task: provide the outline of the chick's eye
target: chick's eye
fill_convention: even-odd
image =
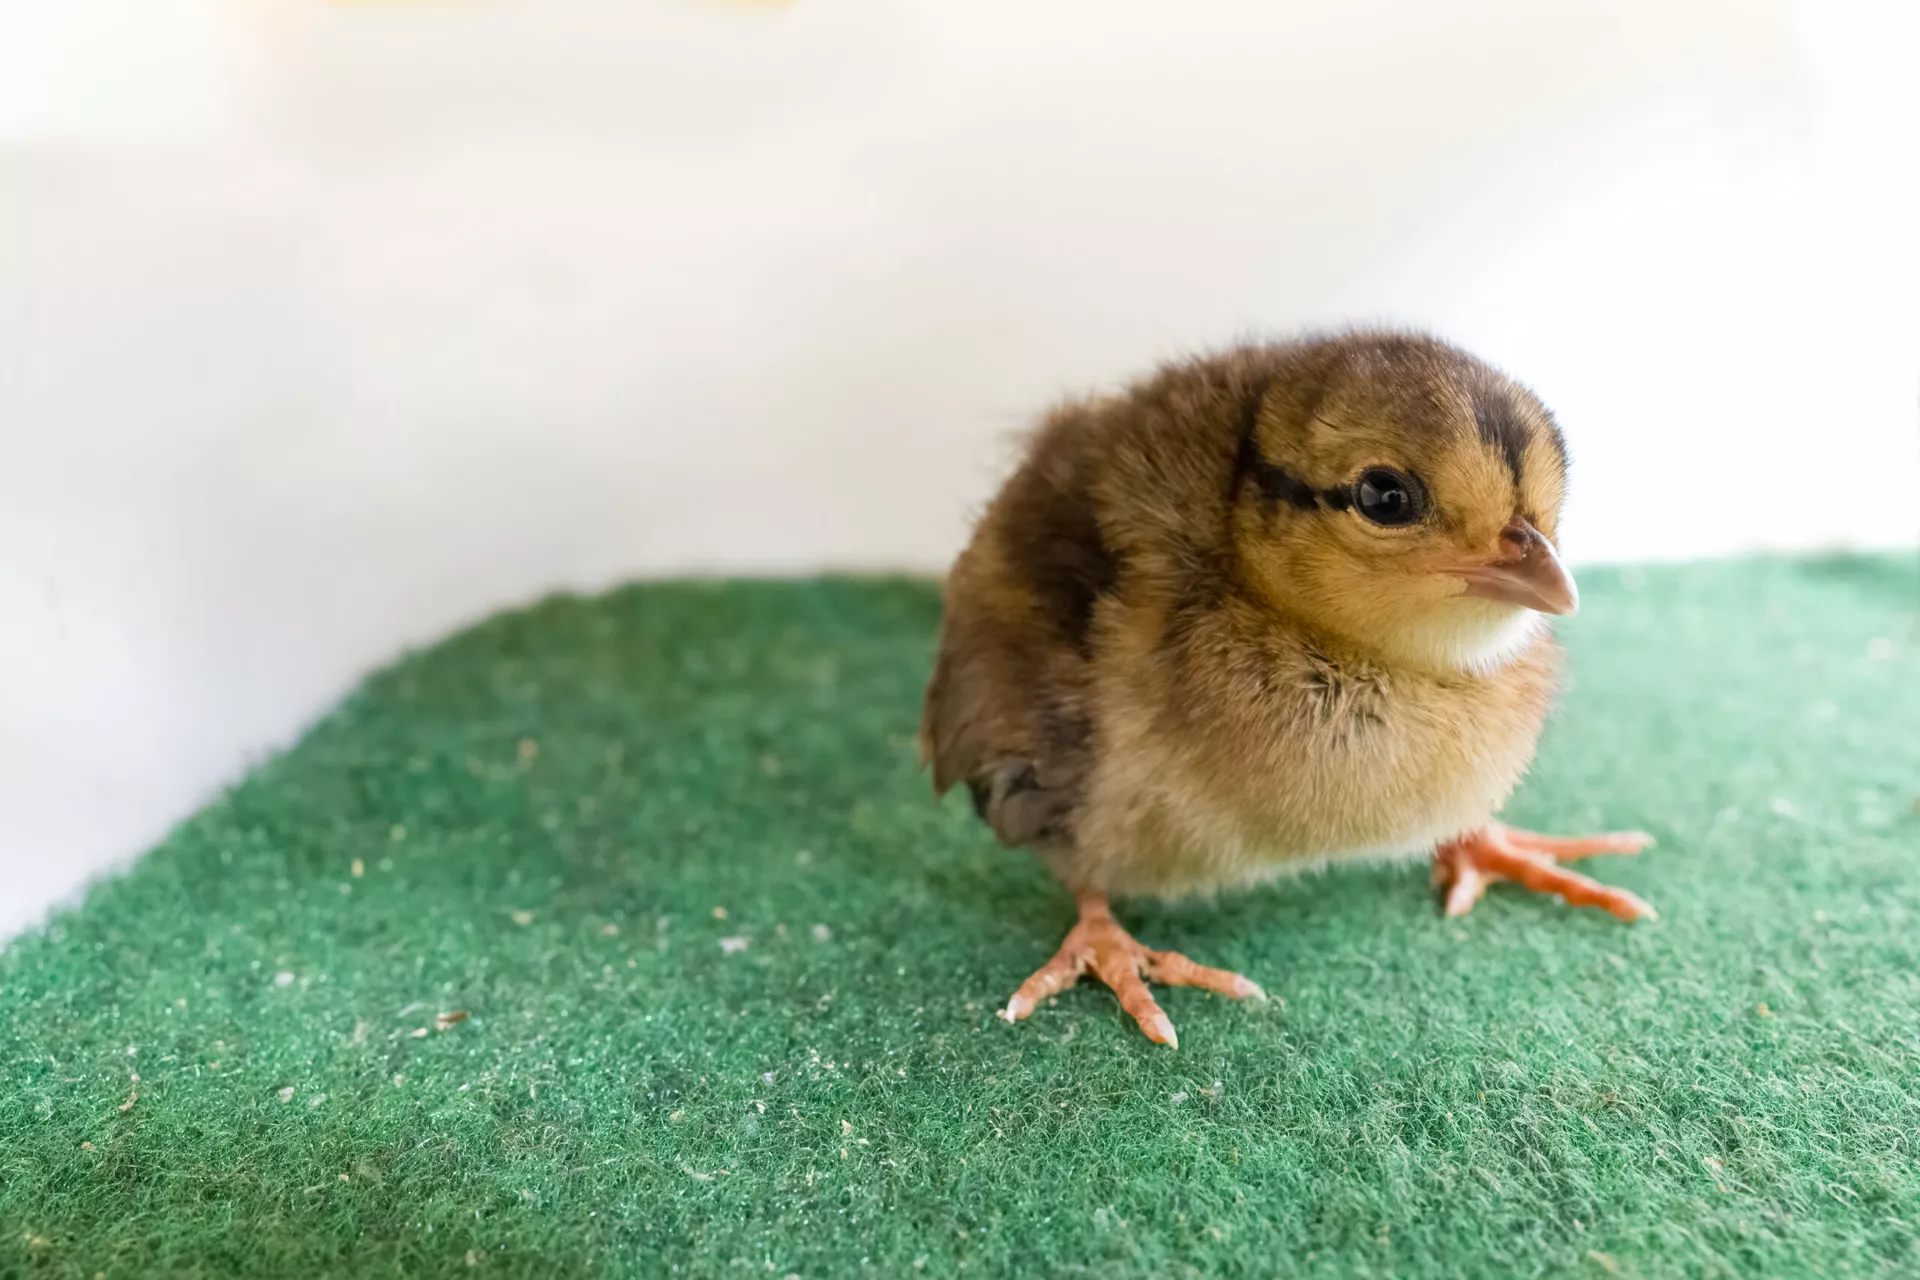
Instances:
[[[1353,504],[1364,518],[1378,525],[1392,527],[1414,524],[1424,517],[1426,504],[1424,490],[1415,479],[1388,468],[1370,468],[1362,473],[1353,485]]]

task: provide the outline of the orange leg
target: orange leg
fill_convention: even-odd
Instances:
[[[1652,843],[1652,836],[1638,832],[1617,833],[1585,838],[1547,837],[1493,824],[1440,846],[1435,853],[1433,882],[1446,890],[1445,913],[1451,917],[1467,913],[1492,882],[1512,881],[1534,891],[1556,894],[1571,905],[1601,907],[1624,921],[1657,918],[1653,906],[1628,891],[1612,888],[1558,866],[1558,861],[1600,854],[1635,854]]]
[[[1177,1048],[1177,1036],[1171,1022],[1147,989],[1147,981],[1170,985],[1199,987],[1233,998],[1266,998],[1263,990],[1251,980],[1227,971],[1198,965],[1177,953],[1147,949],[1114,920],[1104,894],[1093,891],[1078,894],[1079,920],[1053,958],[1020,986],[1001,1015],[1010,1022],[1027,1018],[1039,1002],[1071,986],[1089,971],[1113,991],[1150,1040]]]

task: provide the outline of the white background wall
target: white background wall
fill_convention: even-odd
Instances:
[[[1920,6],[1713,0],[1171,4],[1161,0],[803,0],[783,6],[666,0],[58,0],[0,1],[0,936],[146,844],[257,755],[285,743],[368,667],[507,602],[645,573],[942,565],[1007,459],[1007,436],[1049,398],[1242,333],[1367,318],[1432,325],[1530,380],[1561,413],[1577,456],[1565,550],[1576,560],[1698,556],[1751,548],[1912,543],[1920,514]]]

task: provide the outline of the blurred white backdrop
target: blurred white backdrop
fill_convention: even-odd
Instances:
[[[943,566],[1008,460],[1008,437],[1052,398],[1239,335],[1366,319],[1432,326],[1530,381],[1561,414],[1577,459],[1564,548],[1575,561],[1702,556],[1758,548],[1912,544],[1920,517],[1920,6],[1705,0],[1375,0],[1367,4],[809,0],[774,5],[662,0],[59,0],[0,0],[0,862],[0,938],[146,844],[261,754],[283,745],[367,669],[501,605],[644,574]]]

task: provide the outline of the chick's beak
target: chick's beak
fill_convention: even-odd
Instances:
[[[1449,571],[1466,582],[1465,596],[1507,603],[1550,614],[1571,615],[1578,610],[1578,594],[1574,582],[1562,564],[1550,540],[1517,514],[1501,533],[1501,552],[1494,559],[1469,563]]]

